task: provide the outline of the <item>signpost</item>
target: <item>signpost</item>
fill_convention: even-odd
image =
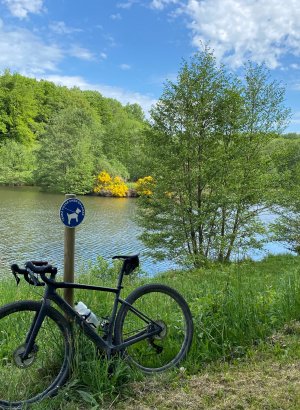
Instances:
[[[85,210],[84,206],[81,201],[76,198],[76,195],[72,194],[65,194],[66,199],[61,206],[60,211],[60,216],[61,220],[65,226],[64,241],[64,281],[72,283],[74,282],[74,269],[75,247],[75,227],[79,225],[83,221],[85,214]],[[67,302],[72,306],[74,305],[73,289],[64,289],[64,297]]]

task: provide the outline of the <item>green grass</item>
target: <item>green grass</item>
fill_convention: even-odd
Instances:
[[[159,377],[138,382],[132,382],[126,398],[116,404],[115,409],[119,410],[150,409],[164,410],[168,409],[221,410],[299,410],[300,406],[299,383],[299,363],[300,351],[299,336],[300,322],[293,321],[289,325],[284,327],[258,346],[250,348],[244,357],[230,361],[211,362],[196,374],[190,375],[185,372],[179,372],[171,378],[164,374]]]
[[[271,256],[260,262],[247,261],[240,264],[216,265],[200,270],[168,272],[154,278],[134,274],[124,279],[124,296],[141,284],[152,282],[158,282],[170,285],[176,289],[187,299],[193,315],[195,328],[193,344],[187,360],[183,363],[185,377],[197,377],[203,370],[221,363],[231,365],[244,360],[251,360],[251,352],[259,350],[278,331],[294,320],[298,320],[300,316],[300,257],[286,256]],[[73,374],[69,384],[53,399],[35,406],[36,409],[91,409],[102,408],[103,403],[119,402],[133,382],[143,383],[141,375],[122,361],[116,361],[113,365],[115,370],[111,375],[108,370],[112,364],[103,359],[99,359],[92,344],[80,335],[76,340],[78,345]],[[30,287],[23,281],[17,289],[12,278],[0,281],[0,305],[16,300],[25,299],[40,299],[41,290]],[[99,258],[97,265],[89,267],[88,272],[79,274],[79,280],[86,283],[115,285],[116,277],[116,268],[108,268],[105,262]],[[109,307],[112,302],[112,295],[93,292],[76,291],[74,300],[83,300],[99,317],[105,317],[109,312]],[[178,369],[167,376],[177,385],[181,374]],[[269,353],[276,356],[276,342]]]

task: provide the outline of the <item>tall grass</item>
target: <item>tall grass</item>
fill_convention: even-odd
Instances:
[[[184,273],[163,276],[165,281],[180,289],[188,301],[194,318],[195,330],[194,344],[189,356],[191,365],[194,371],[200,368],[204,362],[220,359],[229,359],[242,356],[251,345],[260,343],[285,323],[300,317],[300,259],[292,256],[271,256],[260,262],[246,262],[239,264],[213,266],[213,268]]]
[[[184,365],[190,373],[198,371],[205,363],[217,360],[229,360],[243,356],[253,344],[258,344],[286,323],[300,317],[300,257],[286,256],[271,256],[260,262],[247,261],[240,264],[216,265],[203,269],[190,271],[174,271],[150,278],[143,275],[132,274],[124,280],[124,296],[141,284],[155,282],[167,284],[175,288],[187,299],[193,315],[195,328],[193,344],[187,360]],[[65,401],[64,410],[68,409],[67,403],[73,400],[85,402],[92,408],[96,409],[103,400],[115,398],[126,384],[128,380],[141,377],[139,373],[130,370],[126,363],[118,361],[114,363],[114,371],[110,372],[112,364],[98,355],[93,346],[84,336],[78,336],[74,371],[70,383],[47,408],[60,408],[57,404]],[[110,267],[100,258],[97,263],[77,277],[80,282],[111,286],[116,285],[117,267]],[[13,280],[0,280],[0,305],[15,300],[30,298],[40,299],[43,290],[22,284],[16,289]],[[100,318],[109,315],[112,304],[113,295],[100,292],[75,291],[75,300],[83,300]]]

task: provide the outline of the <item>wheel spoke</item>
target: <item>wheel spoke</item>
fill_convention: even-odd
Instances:
[[[141,312],[151,319],[152,323],[158,325],[161,329],[160,333],[150,336],[127,347],[126,351],[128,357],[131,361],[145,372],[162,371],[177,364],[186,354],[191,343],[193,328],[191,314],[185,301],[177,292],[166,286],[165,285],[146,285],[136,290],[127,298],[126,302],[130,303],[136,310]],[[119,344],[125,341],[132,340],[141,334],[141,328],[149,333],[153,331],[151,323],[146,328],[140,314],[136,314],[135,310],[125,305],[119,315],[117,327],[117,339]]]
[[[27,334],[37,310],[41,305],[37,302],[27,302],[28,308],[22,301],[15,304],[21,309],[17,311],[13,304],[11,309],[0,310],[0,377],[2,382],[0,388],[0,408],[13,408],[18,406],[27,400],[39,400],[42,396],[48,392],[49,385],[58,386],[65,376],[65,369],[68,362],[66,358],[70,353],[70,338],[67,331],[62,324],[58,324],[54,317],[46,316],[37,336],[34,347],[25,359],[21,358],[24,352],[26,347],[25,343]]]

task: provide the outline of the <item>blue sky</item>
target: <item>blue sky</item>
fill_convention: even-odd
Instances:
[[[105,96],[115,98],[124,103],[138,102],[146,112],[160,97],[165,79],[175,80],[183,57],[187,59],[207,42],[214,50],[218,61],[222,62],[231,70],[238,71],[248,59],[260,63],[264,61],[270,69],[272,78],[283,81],[287,90],[287,104],[292,110],[293,117],[287,131],[300,131],[300,0],[111,0],[0,0],[0,71],[8,68],[26,75],[50,80],[70,87],[76,85],[83,89],[96,89]]]

